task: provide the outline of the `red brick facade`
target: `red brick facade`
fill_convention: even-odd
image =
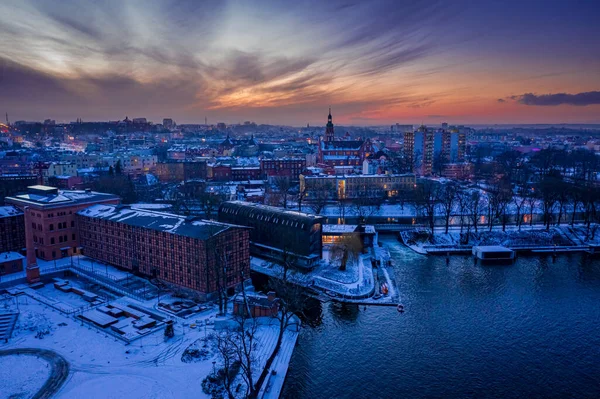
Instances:
[[[222,280],[228,288],[241,284],[243,271],[245,278],[249,278],[249,230],[243,228],[231,227],[205,239],[201,239],[119,222],[78,214],[79,233],[84,254],[94,259],[149,276],[203,293],[208,294],[217,291],[217,282],[224,276]]]

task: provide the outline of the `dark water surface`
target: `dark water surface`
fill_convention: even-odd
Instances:
[[[600,398],[600,261],[575,254],[559,256],[555,261],[550,257],[521,257],[511,266],[476,266],[470,257],[452,257],[448,266],[444,257],[425,257],[414,253],[390,237],[381,239],[388,246],[394,260],[401,300],[408,311],[400,316],[394,307],[363,307],[323,304],[321,325],[303,329],[293,355],[282,398]]]

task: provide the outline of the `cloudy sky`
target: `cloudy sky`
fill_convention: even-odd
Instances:
[[[11,119],[102,120],[144,116],[156,122],[170,116],[180,123],[224,121],[230,123],[251,120],[261,123],[290,124],[324,124],[328,105],[333,109],[334,123],[365,125],[400,123],[600,123],[600,3],[596,0],[458,0],[280,1],[189,0],[185,1],[115,0],[78,1],[72,0],[3,0],[0,4],[0,113],[8,112]]]

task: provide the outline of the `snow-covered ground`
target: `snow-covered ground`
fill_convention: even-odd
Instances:
[[[429,248],[464,248],[476,245],[502,245],[507,247],[516,248],[526,246],[538,246],[542,247],[555,246],[571,246],[584,245],[589,242],[584,239],[584,226],[572,228],[568,226],[553,227],[546,231],[543,225],[536,225],[532,226],[523,226],[520,230],[515,226],[506,226],[506,231],[502,231],[502,226],[494,226],[491,232],[486,226],[479,227],[477,234],[471,228],[468,241],[461,240],[460,228],[454,226],[450,228],[448,233],[444,233],[444,228],[436,227],[433,238],[427,228],[419,228],[412,230],[407,230],[400,233],[405,244],[418,253],[426,254]],[[463,233],[467,233],[466,228]]]
[[[175,336],[165,342],[162,329],[127,344],[106,333],[82,323],[74,317],[70,317],[25,295],[21,295],[5,303],[21,311],[12,339],[7,343],[0,343],[0,350],[19,348],[40,348],[55,351],[70,363],[70,376],[55,398],[125,398],[129,399],[144,398],[209,398],[202,390],[201,381],[214,370],[213,361],[219,366],[218,359],[214,353],[204,361],[187,363],[181,360],[184,350],[194,342],[213,332],[216,310],[203,313],[194,320],[175,323]],[[286,331],[282,350],[276,359],[277,374],[270,376],[270,391],[279,394],[298,333],[294,331]],[[275,326],[260,325],[258,356],[263,365],[274,346],[278,330]],[[22,388],[16,387],[13,382],[5,379],[3,374],[0,380],[0,392],[8,396],[22,392]],[[35,391],[35,383],[44,384],[45,378],[28,382],[31,392]],[[197,327],[192,329],[191,323]]]
[[[1,373],[0,382],[0,399],[19,398],[31,398],[44,384],[50,375],[50,368],[48,362],[41,358],[31,355],[10,355],[0,357],[0,367]]]

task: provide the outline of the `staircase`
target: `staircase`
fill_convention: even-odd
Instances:
[[[13,330],[19,315],[19,312],[0,312],[0,340],[4,340],[7,341],[11,338]]]

